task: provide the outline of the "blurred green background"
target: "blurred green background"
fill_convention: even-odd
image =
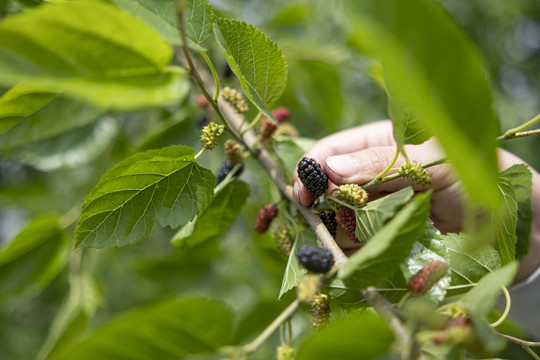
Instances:
[[[90,282],[96,292],[87,292],[89,308],[96,307],[95,316],[88,318],[86,331],[90,331],[115,315],[138,305],[174,296],[202,295],[219,299],[229,305],[240,319],[234,337],[238,341],[250,340],[288,303],[287,299],[276,301],[286,258],[278,252],[270,235],[256,235],[251,226],[261,205],[280,200],[277,192],[255,162],[248,161],[242,179],[251,185],[251,196],[240,217],[225,235],[189,249],[176,249],[168,242],[175,231],[155,226],[150,238],[135,246],[116,250],[84,251],[82,265],[96,278]],[[189,99],[177,106],[130,113],[109,113],[98,122],[63,134],[37,141],[24,148],[16,148],[0,157],[0,242],[8,241],[36,214],[64,214],[73,208],[80,208],[83,198],[104,172],[121,159],[138,151],[174,144],[183,144],[197,147],[200,121],[207,115],[194,104],[197,92],[193,91]],[[289,66],[288,88],[276,106],[287,106],[292,111],[291,121],[305,137],[318,138],[352,126],[387,118],[385,93],[369,77],[370,63],[348,46],[341,1],[327,0],[252,0],[211,0],[212,7],[223,15],[243,20],[258,27],[282,48]],[[487,72],[493,90],[501,131],[522,123],[540,112],[540,2],[533,0],[477,0],[473,1],[441,0],[440,2],[471,37],[484,56]],[[52,321],[68,291],[68,267],[44,290],[6,296],[0,293],[0,359],[34,359],[40,350]],[[505,142],[505,146],[540,170],[540,137]],[[34,0],[2,0],[0,4],[0,13],[4,16],[41,4]],[[223,153],[218,150],[203,156],[200,161],[215,173],[224,159]],[[216,46],[208,52],[220,71],[224,70],[224,58]],[[263,349],[256,358],[267,359],[272,357],[274,341]],[[293,325],[300,328],[308,325],[300,315]],[[238,83],[229,77],[224,83],[238,87]]]

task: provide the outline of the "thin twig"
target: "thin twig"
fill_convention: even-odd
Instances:
[[[536,129],[534,130],[524,131],[516,133],[510,134],[505,134],[498,137],[497,140],[503,141],[504,140],[508,140],[520,138],[529,136],[540,135],[540,129]]]

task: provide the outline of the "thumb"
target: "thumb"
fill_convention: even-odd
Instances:
[[[332,156],[328,157],[324,165],[326,173],[332,182],[336,184],[343,184],[354,183],[363,184],[368,182],[375,178],[380,173],[391,163],[395,155],[396,147],[372,147],[370,148],[347,154]]]
[[[364,184],[372,180],[379,174],[393,161],[396,151],[395,146],[383,146],[381,147],[374,147],[347,154],[332,156],[328,157],[324,165],[324,169],[330,180],[336,185],[353,183],[360,184]],[[428,170],[432,175],[432,187],[436,190],[441,190],[451,185],[455,180],[451,173],[448,163],[428,168]],[[407,147],[407,153],[410,159],[418,163],[429,162],[442,156],[440,152],[430,147],[416,146]],[[410,185],[417,191],[426,190],[428,187],[415,183],[408,179],[401,178],[376,186],[377,191],[395,191]],[[405,160],[400,154],[393,167],[400,167]]]

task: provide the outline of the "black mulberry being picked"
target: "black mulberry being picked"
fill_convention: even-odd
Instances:
[[[298,163],[298,176],[301,181],[304,185],[307,191],[313,196],[318,197],[324,194],[328,188],[328,178],[321,167],[314,159],[305,157]]]

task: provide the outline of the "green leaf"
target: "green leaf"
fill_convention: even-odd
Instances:
[[[21,121],[25,117],[35,112],[47,104],[58,95],[57,91],[37,87],[29,83],[21,83],[14,86],[6,92],[0,98],[0,133],[1,133],[11,128]]]
[[[35,219],[25,228],[6,246],[0,252],[0,293],[5,294],[19,293],[25,291],[41,291],[53,280],[66,264],[69,258],[70,250],[70,240],[66,233],[60,228],[57,216],[42,216]]]
[[[102,110],[78,100],[62,96],[56,96],[38,110],[21,118],[19,123],[4,134],[0,135],[0,149],[9,150],[30,144],[44,139],[53,137],[67,132],[75,128],[84,126],[96,121],[103,112]]]
[[[404,102],[399,100],[394,96],[389,99],[389,114],[392,120],[394,137],[402,153],[404,153],[404,144],[421,144],[429,139],[432,135],[423,125],[415,114],[408,108]]]
[[[273,119],[270,111],[266,108],[267,104],[276,100],[281,96],[286,86],[288,70],[285,58],[278,46],[262,33],[259,29],[240,21],[214,17],[214,34],[224,52],[229,65],[240,81],[245,94],[252,103],[268,118]]]
[[[432,221],[428,220],[422,236],[414,244],[410,254],[406,261],[402,266],[402,271],[404,276],[407,280],[413,275],[422,269],[426,265],[436,261],[442,261],[449,264],[448,250],[442,241],[436,238],[439,231],[433,225]],[[447,289],[451,283],[451,277],[448,273],[436,283],[426,295],[430,299],[436,303],[441,301],[445,298]]]
[[[346,360],[361,359],[365,360],[374,359],[388,351],[394,340],[394,336],[392,332],[384,321],[372,312],[368,311],[360,312],[355,312],[351,313],[345,318],[329,324],[305,340],[300,346],[296,359],[299,360],[319,360],[335,359]]]
[[[377,200],[369,202],[367,205],[356,211],[356,223],[357,221],[356,234],[357,238],[361,241],[368,241],[373,237],[375,233],[383,227],[387,221],[391,219],[413,196],[414,192],[410,186]]]
[[[207,0],[187,0],[186,15],[187,19],[186,34],[193,42],[199,45],[203,43],[211,34],[212,28],[212,16],[211,7]]]
[[[278,298],[279,299],[287,292],[296,286],[304,274],[308,271],[302,267],[298,261],[297,252],[302,246],[307,245],[318,247],[318,241],[312,230],[302,230],[298,235],[296,240],[292,247],[284,274],[280,291]]]
[[[465,294],[459,301],[469,312],[477,317],[481,318],[487,315],[493,309],[498,296],[501,291],[502,286],[508,286],[512,281],[517,269],[517,263],[513,262],[500,268],[493,272],[489,273],[482,278],[475,287]]]
[[[386,276],[393,273],[408,256],[415,241],[425,227],[426,221],[429,217],[431,192],[427,192],[417,196],[406,206],[387,224],[374,235],[361,250],[357,251],[342,267],[338,274],[338,278],[345,280],[349,287],[364,288],[370,285],[375,285]]]
[[[517,240],[516,233],[516,226],[518,206],[513,186],[508,179],[501,177],[498,184],[501,197],[505,200],[502,201],[500,210],[493,215],[493,228],[496,229],[494,247],[499,253],[503,265],[507,264],[515,260],[515,252]]]
[[[516,164],[502,172],[501,176],[509,180],[510,184],[513,186],[514,192],[518,205],[516,231],[517,238],[516,257],[519,258],[527,253],[531,229],[532,215],[533,215],[531,205],[532,183],[532,174],[526,164]]]
[[[473,251],[468,251],[468,243],[473,240],[466,234],[450,234],[439,236],[442,241],[448,250],[448,254],[450,262],[450,274],[452,278],[452,286],[463,286],[463,289],[450,292],[453,295],[466,291],[473,286],[485,275],[495,270],[501,266],[501,260],[497,251],[487,244]]]
[[[497,188],[498,169],[496,158],[496,147],[497,125],[493,109],[491,93],[480,55],[466,35],[438,5],[426,0],[403,1],[399,0],[367,0],[347,2],[347,11],[353,27],[351,38],[352,44],[381,63],[384,70],[386,84],[390,94],[399,96],[416,116],[424,127],[437,136],[446,153],[452,162],[472,201],[494,210],[498,207]]]
[[[284,172],[284,174],[288,179],[292,179],[293,174],[296,170],[296,166],[301,158],[314,143],[314,139],[298,137],[275,142],[274,147],[275,154]]]
[[[114,4],[124,11],[141,20],[156,31],[165,39],[170,43],[178,46],[182,45],[180,34],[177,22],[175,2],[170,0],[111,0]]]
[[[5,18],[0,24],[0,84],[11,85],[22,80],[29,80],[37,87],[44,87],[56,91],[66,91],[71,95],[105,108],[129,110],[150,106],[175,103],[182,99],[187,93],[189,85],[188,76],[185,70],[177,67],[166,68],[172,58],[172,49],[154,31],[138,20],[103,2],[76,1],[57,4],[47,4],[20,14]]]
[[[89,247],[103,248],[120,247],[136,243],[148,235],[156,218],[161,226],[178,227],[184,225],[195,217],[210,202],[215,184],[215,178],[212,172],[194,162],[194,149],[184,146],[172,146],[166,148],[139,153],[127,158],[106,173],[86,198],[76,230],[76,240],[75,245],[77,249]]]
[[[117,121],[109,117],[103,117],[99,121],[84,126],[75,128],[55,136],[47,138],[10,150],[6,152],[6,158],[21,162],[43,171],[53,171],[61,169],[72,168],[86,164],[97,158],[105,151],[110,148],[111,142],[115,139],[119,129],[119,125]],[[4,135],[9,136],[9,132]],[[20,125],[26,122],[22,121]]]
[[[192,246],[214,237],[222,234],[234,221],[249,196],[250,190],[249,185],[241,181],[232,181],[214,195],[213,199],[203,212],[185,225],[177,232],[171,241],[175,247]]]
[[[137,308],[122,316],[104,325],[88,338],[73,347],[65,353],[58,359],[125,359],[129,358],[154,359],[182,359],[194,354],[214,351],[227,343],[233,331],[233,320],[229,311],[220,304],[209,300],[201,299],[187,299],[183,300],[168,300]]]

